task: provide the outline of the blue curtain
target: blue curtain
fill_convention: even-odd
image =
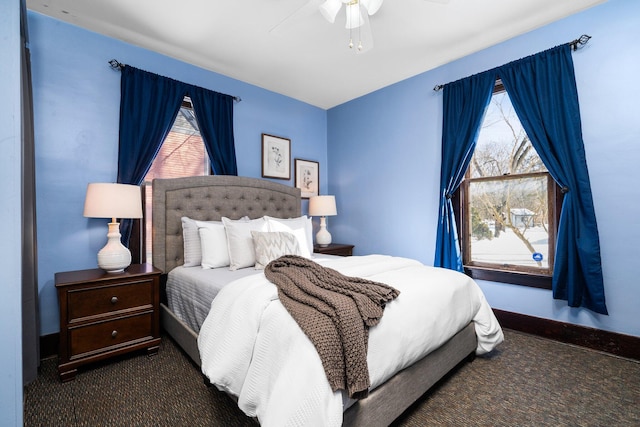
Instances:
[[[440,207],[437,231],[436,250],[434,265],[459,271],[463,271],[463,267],[454,211],[451,199],[452,194],[457,190],[463,178],[472,156],[486,108],[491,98],[496,76],[494,72],[486,72],[447,84],[443,91],[443,123],[440,202]]]
[[[237,167],[235,154],[233,128],[233,98],[228,96],[125,65],[122,70],[121,87],[120,127],[117,182],[138,185],[142,184],[143,180],[173,124],[185,95],[191,95],[199,127],[215,173],[237,175]],[[122,241],[127,247],[131,233],[132,220],[122,220],[121,225]]]
[[[237,175],[237,168],[233,127],[233,97],[197,87],[191,87],[190,94],[201,135],[208,152],[213,171],[217,175]]]
[[[118,165],[117,183],[140,185],[149,169],[172,125],[178,112],[186,91],[186,85],[171,79],[125,65],[121,72],[121,97]],[[121,239],[124,245],[128,246],[133,221],[129,219],[121,220]]]
[[[553,298],[566,300],[571,307],[583,306],[598,313],[607,314],[605,301],[598,232],[582,136],[578,97],[570,46],[566,44],[502,66],[498,72],[518,116],[534,147],[556,182],[562,187],[565,193],[557,236],[553,280]]]
[[[171,79],[125,65],[122,70],[118,169],[117,181],[121,183],[140,185],[171,128],[186,92],[186,85]]]

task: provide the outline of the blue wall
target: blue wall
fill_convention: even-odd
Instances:
[[[0,243],[0,258],[2,262],[0,313],[0,385],[0,426],[15,426],[22,425],[22,377],[21,267],[22,263],[21,250],[21,155],[22,142],[20,80],[21,67],[20,60],[20,1],[0,1],[0,77],[0,92],[2,99],[0,110],[0,145],[2,152],[0,159],[0,192],[3,201],[0,207],[0,221],[3,225],[3,234]]]
[[[326,192],[327,184],[326,111],[254,86],[201,69],[150,51],[90,32],[34,12],[28,12],[32,53],[36,151],[39,281],[41,336],[59,331],[58,305],[54,282],[55,272],[96,267],[96,254],[106,242],[107,220],[87,219],[82,216],[86,187],[88,182],[114,182],[116,178],[120,92],[120,73],[111,69],[107,63],[112,58],[135,67],[224,93],[241,97],[243,101],[235,105],[235,135],[239,175],[257,177],[261,176],[261,132],[291,138],[292,178],[288,183],[293,186],[293,158],[300,158],[319,161],[321,166],[321,191]]]
[[[479,282],[491,305],[495,308],[633,335],[640,336],[640,323],[637,318],[640,295],[636,266],[640,236],[640,186],[635,184],[640,156],[640,121],[638,117],[640,58],[635,40],[640,38],[640,2],[632,0],[611,0],[609,2],[386,88],[328,111],[328,150],[330,174],[329,192],[337,196],[339,215],[333,218],[330,227],[334,240],[353,243],[357,254],[379,252],[416,258],[428,264],[433,264],[438,205],[442,111],[442,95],[431,90],[435,85],[456,80],[572,40],[585,33],[594,36],[587,46],[574,54],[583,128],[583,135],[600,235],[605,287],[609,316],[602,316],[583,309],[567,308],[565,301],[554,301],[550,291],[499,283]]]

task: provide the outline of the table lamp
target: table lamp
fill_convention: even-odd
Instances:
[[[84,217],[95,218],[112,218],[108,226],[107,243],[97,254],[98,266],[107,272],[112,273],[121,272],[131,264],[131,254],[128,248],[121,244],[120,224],[116,222],[116,218],[142,218],[141,188],[135,185],[108,183],[89,183],[87,189],[84,210]]]
[[[337,215],[337,211],[335,199],[335,196],[331,195],[324,195],[320,196],[311,196],[309,203],[309,216],[320,216],[320,229],[316,235],[316,243],[321,246],[324,247],[328,246],[331,242],[332,238],[326,227],[326,216],[332,216]]]

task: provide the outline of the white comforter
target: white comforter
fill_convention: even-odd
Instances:
[[[238,397],[238,405],[248,416],[257,417],[262,426],[340,426],[342,422],[343,398],[341,391],[331,392],[319,357],[313,345],[279,301],[276,288],[261,273],[234,281],[219,292],[200,331],[198,342],[203,372],[216,387]],[[386,306],[381,322],[370,329],[368,361],[372,390],[400,370],[412,364],[444,343],[473,319],[478,338],[477,355],[489,352],[504,339],[502,331],[481,290],[473,280],[459,272],[426,266],[415,260],[378,255],[319,260],[322,265],[333,268],[346,275],[362,277],[388,284],[400,290],[400,296]]]

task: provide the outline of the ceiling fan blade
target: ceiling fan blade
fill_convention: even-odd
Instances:
[[[297,9],[292,12],[281,21],[274,26],[269,30],[269,33],[276,33],[285,29],[290,26],[295,24],[304,19],[316,13],[319,7],[323,2],[323,0],[310,0]]]

